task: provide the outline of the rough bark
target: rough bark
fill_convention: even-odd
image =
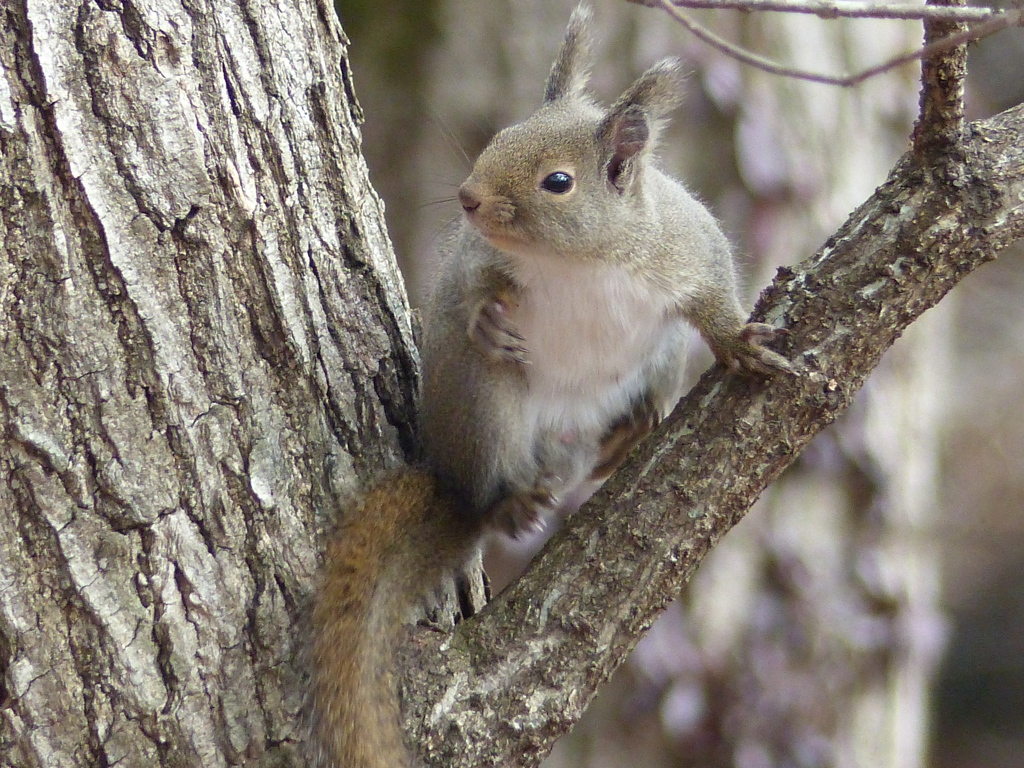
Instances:
[[[0,11],[0,659],[0,766],[212,766],[285,758],[300,735],[298,674],[292,662],[302,610],[317,569],[317,536],[333,519],[337,498],[411,447],[416,361],[405,295],[360,151],[342,32],[329,2],[104,3],[14,0]]]

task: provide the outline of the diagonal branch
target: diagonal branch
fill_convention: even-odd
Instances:
[[[793,269],[783,268],[762,297],[754,315],[790,330],[788,355],[806,368],[801,377],[762,384],[725,376],[718,367],[706,374],[652,439],[641,446],[595,501],[579,513],[549,543],[528,574],[453,635],[420,634],[405,668],[413,670],[412,690],[428,690],[433,709],[410,713],[407,723],[433,764],[505,765],[516,754],[526,755],[515,765],[536,766],[556,738],[570,728],[595,693],[721,537],[740,520],[766,486],[788,466],[815,435],[842,413],[885,351],[911,322],[940,300],[960,280],[1024,233],[1024,106],[965,129],[957,174],[920,166],[913,152],[903,157],[886,182],[815,255]]]

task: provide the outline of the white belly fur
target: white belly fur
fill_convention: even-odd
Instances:
[[[686,341],[686,324],[673,310],[679,299],[647,285],[621,267],[596,264],[578,264],[546,257],[524,259],[521,254],[517,278],[525,288],[523,301],[513,313],[514,322],[526,341],[530,363],[526,370],[530,389],[528,418],[533,420],[538,430],[553,429],[565,434],[600,434],[629,408],[632,400],[645,388],[645,371],[662,363]]]

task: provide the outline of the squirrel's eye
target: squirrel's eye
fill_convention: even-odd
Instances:
[[[574,183],[573,177],[564,171],[556,171],[545,177],[541,183],[541,187],[545,190],[555,194],[565,194],[572,190]]]

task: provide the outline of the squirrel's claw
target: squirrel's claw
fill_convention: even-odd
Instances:
[[[508,301],[499,296],[486,299],[479,303],[473,316],[469,329],[470,338],[491,358],[521,364],[529,364],[528,351],[524,344],[524,339],[508,315]]]
[[[735,342],[724,349],[715,349],[716,357],[730,370],[763,377],[770,377],[780,373],[791,375],[798,375],[798,371],[786,357],[763,346],[764,342],[775,340],[788,335],[788,330],[776,328],[764,323],[748,323],[741,329]]]
[[[489,513],[493,525],[510,537],[517,539],[526,534],[536,533],[544,529],[546,515],[557,508],[558,501],[550,484],[558,479],[554,477],[541,476],[532,488],[519,491],[505,497],[494,504]]]
[[[625,459],[631,450],[652,431],[661,422],[661,414],[646,396],[635,405],[631,411],[612,425],[602,438],[599,447],[598,464],[591,473],[590,480],[601,481],[607,479]]]

